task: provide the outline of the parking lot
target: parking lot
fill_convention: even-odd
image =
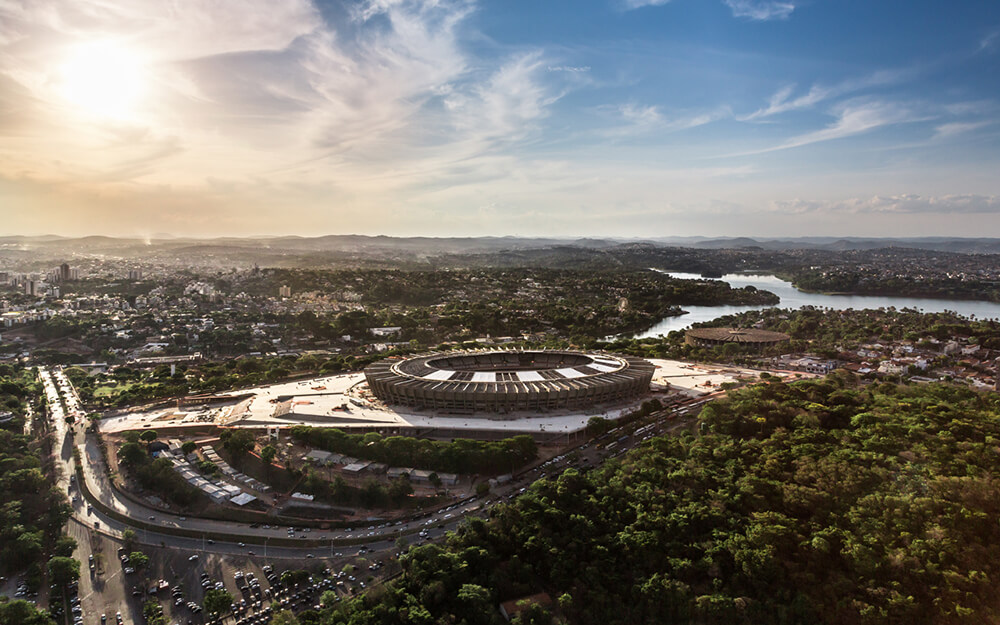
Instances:
[[[268,622],[273,611],[288,609],[295,611],[318,606],[323,592],[333,591],[326,599],[337,601],[360,592],[386,574],[398,570],[393,553],[385,552],[373,554],[362,548],[328,558],[308,558],[292,566],[287,559],[278,564],[269,564],[262,558],[251,556],[224,556],[208,553],[181,552],[171,549],[142,549],[149,556],[148,569],[136,571],[123,548],[113,544],[101,545],[104,566],[88,571],[88,560],[83,560],[82,575],[88,579],[82,580],[88,591],[81,594],[82,623],[115,623],[120,612],[123,625],[146,622],[141,612],[145,602],[153,600],[161,605],[167,622],[199,624],[210,622],[202,608],[206,593],[213,589],[227,591],[234,599],[233,608],[218,620],[239,625],[258,625]],[[308,572],[288,582],[282,584],[281,577],[285,571],[302,571]]]

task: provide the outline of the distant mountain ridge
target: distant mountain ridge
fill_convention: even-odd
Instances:
[[[526,237],[401,237],[356,235],[230,237],[202,238],[161,236],[153,237],[113,237],[107,236],[67,237],[45,235],[0,237],[0,259],[23,260],[24,254],[35,255],[37,262],[49,262],[53,259],[80,257],[137,258],[178,261],[186,257],[212,257],[217,264],[226,260],[284,266],[311,266],[365,262],[429,265],[472,260],[478,263],[501,264],[536,263],[570,267],[584,260],[609,267],[631,258],[641,265],[644,252],[658,257],[672,248],[679,255],[684,250],[730,250],[751,249],[766,253],[781,253],[799,250],[817,253],[834,253],[894,248],[958,254],[1000,254],[1000,238],[921,237],[912,238],[812,237],[782,238],[723,237],[589,238]]]
[[[894,247],[958,253],[982,253],[991,254],[1000,253],[1000,238],[921,237],[905,238],[807,237],[773,239],[767,238],[758,239],[745,237],[727,238],[677,237],[677,238],[656,238],[657,243],[705,249],[735,249],[753,247],[768,250],[780,251],[798,249],[838,251],[881,249]]]

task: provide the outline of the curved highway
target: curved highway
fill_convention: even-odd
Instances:
[[[159,510],[121,496],[108,480],[96,437],[88,434],[74,389],[61,370],[41,368],[40,375],[48,397],[54,426],[57,433],[57,454],[64,470],[57,484],[68,492],[72,501],[73,515],[77,521],[107,535],[119,538],[125,529],[132,528],[140,543],[223,554],[250,555],[270,558],[337,557],[355,552],[362,548],[372,551],[394,550],[396,538],[426,529],[427,539],[432,540],[455,528],[465,515],[482,510],[523,490],[526,482],[557,473],[571,466],[565,455],[526,472],[519,479],[506,484],[483,498],[466,500],[423,518],[350,530],[295,530],[294,537],[304,543],[301,547],[290,545],[287,526],[253,527],[248,524],[201,518],[186,518]],[[73,449],[80,449],[80,474],[84,480],[83,487],[104,506],[136,523],[126,523],[102,511],[100,506],[91,506],[75,481],[77,470]],[[580,448],[583,466],[595,466],[605,457],[587,444]],[[72,426],[66,423],[60,395],[66,403],[66,412],[77,417],[77,423]],[[204,532],[202,537],[177,535],[171,529],[187,532]],[[622,452],[632,446],[624,442],[617,449]],[[149,525],[159,526],[167,531],[152,530]],[[267,544],[272,540],[279,544]],[[249,539],[253,544],[244,544]]]

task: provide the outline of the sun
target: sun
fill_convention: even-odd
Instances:
[[[131,119],[136,113],[145,90],[145,80],[143,62],[135,50],[114,41],[103,41],[90,43],[76,47],[69,51],[64,61],[58,68],[57,89],[62,98],[79,112],[98,118],[125,121]]]

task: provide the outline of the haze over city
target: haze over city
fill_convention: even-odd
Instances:
[[[343,233],[452,236],[479,235],[608,236],[739,235],[980,236],[998,232],[1000,4],[991,2],[768,0],[634,0],[568,1],[378,0],[349,2],[28,0],[0,3],[0,234],[147,236],[162,233],[186,236]]]

